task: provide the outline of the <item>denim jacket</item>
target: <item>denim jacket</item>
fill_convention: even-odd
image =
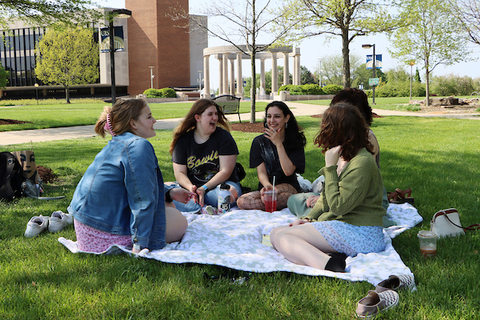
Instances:
[[[165,237],[166,227],[164,188],[163,179],[153,147],[148,140],[128,132],[127,132],[113,138],[96,156],[77,186],[68,210],[76,220],[95,229],[118,235],[132,235],[132,242],[137,243],[143,248],[154,250],[163,248],[166,243]]]

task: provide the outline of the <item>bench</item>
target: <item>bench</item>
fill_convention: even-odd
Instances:
[[[220,106],[225,114],[238,114],[239,120],[241,123],[239,108],[240,110],[240,102],[241,98],[231,95],[222,95],[216,97],[211,100],[213,100]]]

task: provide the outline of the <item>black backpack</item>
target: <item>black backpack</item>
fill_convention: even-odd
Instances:
[[[0,199],[12,200],[16,198],[20,198],[22,195],[22,183],[24,179],[23,176],[23,169],[18,160],[12,153],[8,152],[0,152]]]

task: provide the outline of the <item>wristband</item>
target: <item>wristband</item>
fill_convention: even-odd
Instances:
[[[165,200],[168,204],[169,203],[173,202],[173,200],[170,194],[170,191],[173,189],[169,189],[165,194]]]
[[[206,194],[206,191],[207,193],[209,189],[205,184],[200,187],[203,188],[204,188]]]

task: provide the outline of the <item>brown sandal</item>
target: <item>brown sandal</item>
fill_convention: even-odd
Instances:
[[[399,204],[408,203],[412,205],[414,204],[414,198],[410,196],[412,192],[411,188],[405,189],[407,190],[402,190],[398,188],[396,188],[394,192],[390,192],[387,196],[389,203]]]

